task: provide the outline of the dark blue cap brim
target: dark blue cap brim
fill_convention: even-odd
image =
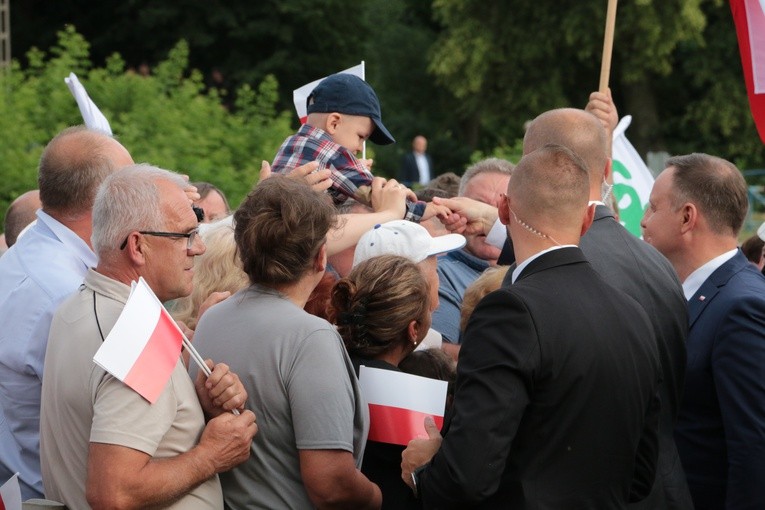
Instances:
[[[395,139],[393,137],[384,125],[380,119],[370,118],[374,124],[376,129],[372,133],[369,138],[370,141],[378,145],[387,145],[395,143]]]

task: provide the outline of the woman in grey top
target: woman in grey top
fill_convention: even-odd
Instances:
[[[244,383],[249,395],[247,406],[258,415],[259,434],[253,442],[250,460],[221,477],[226,503],[232,508],[311,508],[335,504],[350,508],[380,508],[381,491],[359,471],[368,429],[368,411],[361,397],[353,369],[338,333],[328,322],[305,312],[303,308],[312,291],[321,279],[326,266],[326,234],[335,222],[335,208],[306,184],[281,176],[274,176],[260,183],[249,195],[234,215],[237,250],[251,285],[207,311],[196,329],[194,343],[203,356],[228,362]]]

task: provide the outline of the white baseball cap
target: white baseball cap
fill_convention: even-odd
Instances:
[[[465,237],[459,234],[449,234],[441,236],[432,237],[426,229],[419,224],[403,220],[396,220],[382,224],[378,224],[362,236],[356,247],[353,263],[354,267],[363,261],[376,256],[385,255],[399,255],[418,263],[430,256],[461,249],[466,243]]]

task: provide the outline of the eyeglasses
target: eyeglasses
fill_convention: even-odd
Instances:
[[[165,237],[177,239],[186,237],[187,241],[186,250],[191,250],[200,229],[196,228],[195,229],[187,233],[165,232],[143,231],[139,231],[140,234],[161,237]],[[120,250],[124,250],[128,241],[127,237],[120,246]]]

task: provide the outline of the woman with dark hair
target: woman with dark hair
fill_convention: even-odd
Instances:
[[[349,508],[380,508],[381,491],[358,470],[368,430],[368,410],[361,397],[351,363],[335,328],[326,321],[302,310],[312,291],[321,280],[326,266],[326,235],[335,222],[335,209],[306,184],[283,176],[274,176],[262,182],[253,190],[234,214],[234,236],[242,266],[250,281],[250,286],[208,310],[198,324],[194,342],[202,356],[228,360],[232,370],[239,374],[249,394],[247,406],[259,416],[260,433],[253,443],[250,459],[239,467],[221,476],[225,502],[230,508],[299,508],[324,507],[333,504]]]
[[[429,284],[418,265],[403,256],[384,255],[371,258],[357,265],[346,278],[339,279],[332,291],[329,315],[331,321],[335,323],[348,351],[357,374],[361,365],[373,368],[399,371],[398,364],[414,350],[428,332],[431,322],[431,309]],[[418,503],[414,498],[411,491],[401,479],[400,469],[402,446],[371,441],[367,441],[364,460],[361,470],[370,480],[379,485],[383,495],[383,509],[419,508]]]

